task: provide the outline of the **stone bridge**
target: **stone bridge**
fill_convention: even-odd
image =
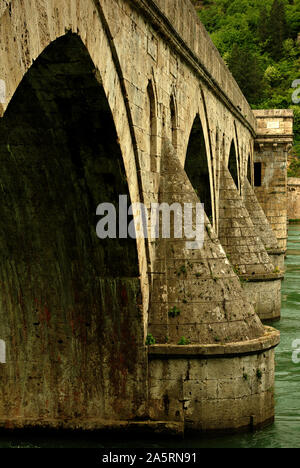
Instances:
[[[280,294],[286,243],[286,158],[293,139],[293,114],[289,111],[253,112],[196,15],[190,0],[2,0],[0,4],[0,116],[1,198],[0,337],[7,353],[1,368],[0,426],[8,428],[41,427],[81,429],[139,429],[148,427],[155,431],[216,430],[256,427],[274,419],[274,349],[280,340],[277,332],[260,321],[280,318]],[[99,239],[96,234],[98,204],[110,202],[118,207],[119,195],[126,195],[132,203],[205,203],[205,239],[203,249],[186,250],[186,238],[130,239],[120,232],[117,239]]]

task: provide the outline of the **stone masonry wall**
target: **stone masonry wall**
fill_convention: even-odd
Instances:
[[[162,347],[154,348],[150,355],[149,372],[149,392],[150,416],[161,420],[184,421],[187,430],[216,431],[222,431],[229,429],[253,428],[274,420],[274,349],[270,349],[257,354],[239,355],[234,356],[234,347],[232,349],[233,355],[229,358],[223,357],[221,348],[218,357],[209,356],[210,351],[202,347],[198,350],[191,348],[186,355],[178,349],[174,350]],[[237,344],[235,351],[240,351],[244,348]],[[218,353],[217,347],[213,352]]]
[[[277,237],[279,248],[286,250],[287,244],[287,163],[288,153],[292,146],[293,138],[293,110],[270,110],[268,111],[254,111],[258,123],[257,136],[255,143],[255,157],[254,161],[261,164],[261,185],[255,187],[255,192],[260,203]]]
[[[288,216],[289,220],[300,220],[300,179],[296,178],[289,178],[288,181]]]

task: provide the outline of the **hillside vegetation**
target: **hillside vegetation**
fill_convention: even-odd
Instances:
[[[295,143],[292,162],[289,171],[290,176],[300,176],[300,104],[293,103],[292,96],[295,91],[291,85],[296,79],[300,79],[300,0],[205,0],[199,1],[193,0],[201,20],[210,34],[212,39],[249,102],[253,109],[288,108],[294,109],[295,115]]]

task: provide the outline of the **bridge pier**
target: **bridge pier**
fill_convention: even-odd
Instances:
[[[266,327],[263,336],[257,339],[238,343],[197,345],[186,346],[166,345],[155,345],[149,349],[149,414],[151,419],[158,420],[183,421],[185,431],[218,432],[257,428],[274,422],[274,395],[273,386],[275,370],[274,365],[275,356],[274,348],[279,344],[279,335],[277,331]]]
[[[285,250],[279,248],[276,236],[261,206],[258,201],[254,191],[247,178],[244,180],[243,195],[243,199],[254,226],[262,241],[274,267],[284,273],[285,267]]]
[[[219,225],[219,239],[226,252],[228,258],[240,279],[243,288],[249,301],[253,304],[257,313],[262,320],[276,320],[280,318],[281,302],[281,282],[283,275],[280,271],[275,268],[270,259],[263,243],[252,221],[242,198],[239,193],[232,177],[228,169],[223,165],[220,176]]]
[[[187,430],[209,431],[228,430],[255,427],[274,420],[274,403],[272,385],[274,377],[274,349],[279,341],[279,334],[275,330],[263,327],[250,302],[245,299],[240,282],[206,216],[204,246],[198,250],[186,250],[186,239],[180,240],[175,239],[159,240],[157,247],[157,259],[153,281],[149,322],[149,330],[156,340],[156,344],[149,348],[149,416],[153,420],[183,421]],[[171,145],[165,141],[162,158],[162,175],[160,201],[170,204],[183,201],[200,202]]]

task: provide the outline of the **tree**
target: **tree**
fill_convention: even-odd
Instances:
[[[268,51],[271,57],[276,61],[280,60],[282,58],[284,50],[283,45],[284,42],[287,37],[287,25],[285,7],[284,3],[280,0],[274,0],[271,10],[268,23],[268,32],[269,38]]]
[[[280,108],[293,108],[292,97],[294,90],[291,85],[295,79],[299,78],[300,50],[299,32],[300,28],[300,0],[237,0],[207,0],[198,13],[201,20],[211,35],[212,39],[241,88],[252,107],[265,109]],[[294,151],[298,156],[300,162],[300,129],[298,113],[299,105],[295,107],[295,121],[294,126],[295,140]]]
[[[268,27],[269,23],[269,18],[266,6],[264,6],[260,9],[260,13],[258,23],[258,35],[259,41],[264,44],[267,40],[269,36],[269,31]]]
[[[241,47],[236,44],[233,47],[231,54],[228,60],[228,65],[230,70],[240,87],[244,95],[251,104],[257,104],[263,95],[265,86],[264,81],[263,73],[261,69],[257,58],[254,53],[247,49],[248,48]]]

